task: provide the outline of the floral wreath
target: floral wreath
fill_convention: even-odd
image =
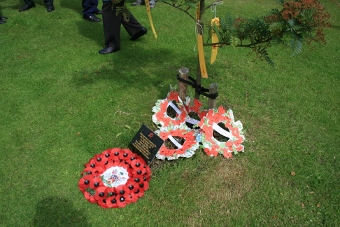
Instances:
[[[96,203],[103,208],[123,208],[128,204],[136,202],[139,198],[143,196],[145,191],[149,188],[149,183],[151,174],[151,170],[144,160],[139,156],[128,149],[114,148],[104,150],[101,154],[97,154],[84,165],[85,169],[83,170],[81,179],[79,180],[78,187],[88,201],[92,203]]]
[[[222,106],[217,109],[212,109],[208,111],[206,115],[198,124],[202,131],[201,140],[205,153],[210,156],[216,156],[221,153],[225,158],[232,158],[232,153],[236,154],[244,151],[244,147],[242,143],[245,139],[242,131],[243,127],[240,121],[235,122],[232,110],[226,111]],[[226,142],[221,142],[214,137],[214,131],[226,138],[228,138]],[[218,124],[221,124],[225,127],[223,128]],[[227,130],[223,129],[226,128]]]
[[[156,155],[158,159],[166,160],[164,159],[172,160],[177,159],[180,157],[184,157],[188,158],[194,155],[195,151],[199,148],[199,143],[196,139],[196,137],[195,132],[191,130],[189,131],[183,127],[176,129],[167,131],[163,131],[159,130],[155,132],[159,137],[165,141],[161,147]],[[173,148],[168,148],[165,143],[168,141],[166,140],[170,140],[172,144]],[[177,140],[184,140],[182,144]],[[175,138],[173,137],[177,137],[177,139]]]
[[[184,125],[187,117],[187,113],[182,101],[176,91],[170,91],[166,99],[162,100],[158,100],[152,110],[154,113],[152,117],[153,122],[158,126],[162,128],[166,128],[166,130],[175,129],[176,129]],[[170,117],[167,113],[167,110],[169,106],[176,112],[176,116],[174,118]]]

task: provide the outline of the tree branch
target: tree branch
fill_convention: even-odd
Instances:
[[[168,2],[162,1],[162,2],[171,6],[172,6],[172,7],[184,12],[185,13],[192,19],[195,21],[196,21],[195,17],[192,16],[188,11],[189,8],[190,10],[190,7],[185,10],[186,9],[179,8],[183,5],[179,5],[177,6],[173,4],[171,4]]]

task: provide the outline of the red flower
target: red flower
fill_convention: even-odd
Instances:
[[[95,196],[93,196],[87,191],[85,191],[84,194],[85,200],[86,198],[89,202],[94,203],[96,203],[96,201],[94,197]]]
[[[204,152],[209,156],[217,156],[218,154],[217,150],[215,149],[204,148]]]
[[[99,205],[104,208],[108,208],[108,204],[107,206],[106,201],[108,195],[107,191],[107,187],[103,186],[104,187],[100,187],[96,189],[94,197],[98,204]]]
[[[226,158],[232,158],[232,153],[230,151],[224,150],[223,152],[223,156]]]
[[[180,100],[179,95],[177,91],[170,91],[167,96],[167,100],[171,101],[175,100],[173,101],[179,102]]]
[[[117,200],[116,195],[117,197],[117,192],[116,188],[107,188],[108,196],[106,199],[106,204],[108,207],[109,208],[118,208]]]

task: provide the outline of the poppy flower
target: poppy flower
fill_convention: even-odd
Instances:
[[[182,103],[182,100],[181,100],[177,91],[173,90],[174,91],[170,91],[167,96],[167,100],[171,100],[171,101],[173,100],[178,102],[181,101]]]
[[[204,152],[209,156],[217,156],[218,154],[217,150],[215,149],[204,148]]]
[[[89,202],[93,203],[96,203],[96,201],[94,197],[90,192],[86,191],[84,193],[85,200],[86,198]]]
[[[110,196],[112,197],[107,197],[106,202],[107,207],[110,208],[119,208],[117,201],[117,200],[116,196]]]
[[[90,183],[93,179],[93,175],[84,175],[84,177],[79,180],[78,185],[79,189],[82,190],[83,193],[85,189],[88,188],[89,188]]]
[[[98,204],[99,205],[104,208],[108,208],[108,205],[106,204],[106,200],[108,196],[107,189],[107,187],[103,186],[104,187],[99,187],[95,192],[95,193],[94,197]]]

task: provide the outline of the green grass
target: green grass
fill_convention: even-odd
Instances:
[[[220,87],[217,103],[233,110],[236,120],[242,120],[246,134],[245,152],[228,161],[222,157],[207,157],[201,150],[192,158],[163,163],[154,167],[149,189],[139,201],[122,209],[103,209],[86,201],[77,186],[83,166],[94,155],[110,147],[126,147],[143,123],[155,130],[151,117],[151,110],[157,100],[165,97],[171,85],[177,85],[176,76],[179,68],[184,66],[189,68],[193,77],[196,69],[195,34],[195,24],[185,14],[159,2],[152,11],[158,39],[153,37],[144,7],[130,7],[131,11],[139,21],[149,29],[149,33],[136,42],[130,41],[126,32],[122,29],[121,51],[110,55],[102,56],[97,53],[104,46],[102,24],[84,21],[81,17],[81,2],[67,0],[55,1],[56,11],[47,14],[42,1],[36,1],[37,7],[26,12],[18,13],[19,2],[0,0],[0,6],[3,14],[9,18],[6,24],[0,26],[0,192],[2,196],[0,204],[0,226],[285,226],[340,226],[339,148],[340,128],[340,91],[339,4],[332,0],[322,1],[331,15],[331,28],[326,30],[327,45],[318,45],[311,51],[306,45],[303,53],[292,58],[291,51],[280,46],[273,46],[269,52],[276,65],[275,69],[263,61],[256,60],[249,50],[229,47],[220,48],[216,63],[208,66],[209,78],[202,81],[205,87],[216,81]],[[273,0],[246,1],[229,1],[218,7],[218,15],[228,12],[236,16],[259,16],[278,6]],[[206,21],[214,16],[208,10],[205,15]],[[206,48],[207,63],[210,56],[210,49]],[[205,107],[208,101],[202,96]]]

